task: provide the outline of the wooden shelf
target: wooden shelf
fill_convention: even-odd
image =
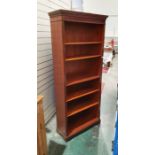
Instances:
[[[66,101],[67,102],[80,98],[97,92],[101,89],[92,89],[88,88],[88,89],[81,90],[80,92],[76,92],[69,95]]]
[[[68,45],[86,45],[97,44],[101,44],[103,42],[94,41],[92,42],[68,42],[63,44]]]
[[[68,79],[67,86],[69,86],[81,83],[89,81],[100,78],[100,76],[99,75],[93,76],[82,75],[78,76],[80,75],[74,75],[76,76],[72,76]]]
[[[54,81],[55,95],[57,107],[56,111],[57,119],[57,131],[67,140],[73,136],[84,130],[89,127],[100,122],[100,108],[101,90],[102,60],[103,53],[105,29],[105,21],[108,16],[78,12],[60,10],[49,13],[50,17],[50,21],[52,34],[52,46],[54,50],[52,51],[54,66]],[[56,20],[59,18],[60,20]]]
[[[68,137],[71,137],[75,135],[81,131],[82,131],[91,126],[99,122],[101,120],[97,117],[95,118],[90,120],[86,122],[79,126],[78,126],[70,131]]]
[[[75,106],[72,106],[72,108],[67,108],[69,109],[68,112],[68,117],[72,116],[83,111],[88,109],[99,104],[98,102],[94,102],[90,103],[92,101],[87,101],[84,103],[80,103]],[[69,104],[68,106],[70,106]]]
[[[68,62],[69,61],[73,61],[82,60],[96,58],[101,57],[101,55],[92,55],[88,56],[83,56],[75,57],[67,58],[64,60]]]

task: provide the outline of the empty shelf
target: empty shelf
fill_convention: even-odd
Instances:
[[[100,76],[99,75],[93,76],[88,75],[90,76],[86,75],[88,76],[85,75],[78,75],[80,76],[76,75],[74,76],[70,76],[69,80],[68,78],[67,86],[69,86],[80,83],[84,82],[89,81],[100,78]]]
[[[91,126],[94,125],[94,124],[99,122],[101,120],[97,117],[93,119],[91,119],[88,121],[87,121],[81,125],[80,125],[73,129],[69,131],[69,133],[68,137],[72,137],[73,136],[81,131],[82,131]]]
[[[69,95],[66,101],[67,102],[80,98],[94,93],[99,91],[101,89],[92,89],[88,88],[90,89],[81,90],[80,92],[76,92],[72,94]]]
[[[83,111],[88,109],[99,104],[98,102],[94,102],[90,103],[92,101],[88,101],[85,103],[80,104],[82,103],[80,103],[75,106],[70,107],[72,108],[67,108],[69,109],[68,112],[68,117],[69,117]],[[69,104],[68,106],[70,106]]]

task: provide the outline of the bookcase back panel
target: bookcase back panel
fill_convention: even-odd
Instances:
[[[93,91],[101,89],[100,88],[100,79],[96,79],[98,80],[94,80],[78,84],[70,86],[66,88],[66,96],[68,100],[79,96],[81,95],[81,96],[88,93]]]
[[[71,77],[73,76],[78,76],[82,75],[80,76],[85,75],[83,76],[87,75],[85,76],[89,75],[87,76],[99,75],[101,67],[101,58],[97,58],[95,59],[88,60],[82,61],[84,60],[79,61],[75,61],[69,62],[66,63],[66,71],[67,79],[73,78]]]
[[[95,45],[71,45],[66,47],[65,56],[67,58],[82,56],[86,56],[97,55],[101,55],[102,53],[101,49],[101,45],[99,44]]]
[[[102,39],[101,30],[102,32],[103,26],[102,24],[91,24],[85,23],[69,22],[65,22],[65,40],[66,44],[68,42],[83,42],[88,41],[86,42],[91,41],[101,41]]]
[[[67,116],[70,117],[74,116],[75,115],[80,112],[92,107],[98,105],[99,107],[99,92],[89,95],[86,96],[72,101],[66,103],[67,105]]]

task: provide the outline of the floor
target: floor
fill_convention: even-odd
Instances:
[[[118,60],[117,55],[113,60],[112,65],[108,72],[109,73],[103,73],[102,79],[103,83],[103,88],[101,102],[101,123],[98,125],[96,125],[79,135],[67,142],[65,142],[62,138],[56,131],[56,116],[54,116],[46,126],[47,130],[48,155],[112,155],[112,141],[114,137],[115,120],[115,116],[117,99],[117,82],[118,78],[117,76]]]

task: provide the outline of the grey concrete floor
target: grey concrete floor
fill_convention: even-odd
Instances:
[[[114,137],[115,118],[117,99],[117,87],[118,75],[117,77],[118,69],[118,59],[116,54],[116,56],[112,61],[112,65],[109,70],[108,73],[103,73],[102,78],[103,88],[101,100],[101,115],[100,113],[101,123],[98,125],[96,125],[82,133],[74,138],[67,142],[65,142],[61,136],[56,132],[56,116],[53,117],[49,122],[46,127],[48,131],[47,133],[47,137],[48,149],[49,155],[112,155],[112,141]]]

